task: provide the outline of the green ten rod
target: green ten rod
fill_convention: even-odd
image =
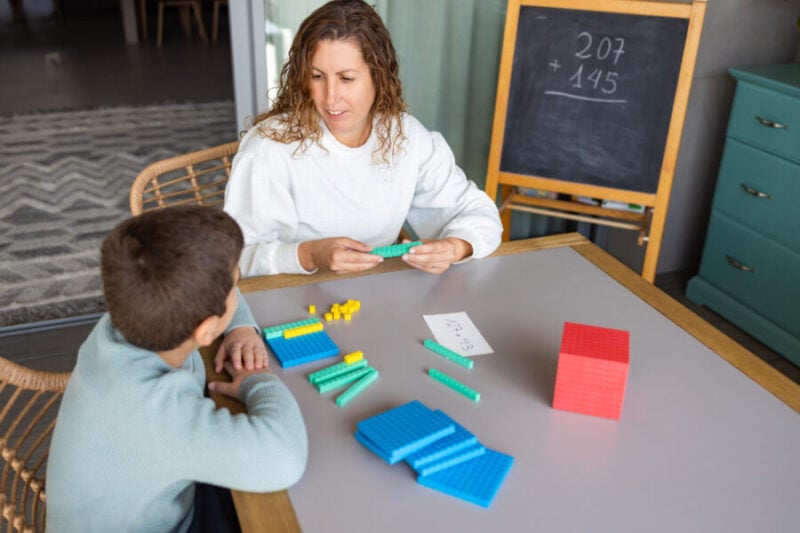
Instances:
[[[430,368],[428,374],[429,376],[434,379],[476,402],[480,401],[480,393],[472,389],[449,376],[433,368]]]
[[[468,369],[472,369],[474,365],[474,361],[455,352],[439,344],[431,339],[424,339],[424,346],[430,350]]]

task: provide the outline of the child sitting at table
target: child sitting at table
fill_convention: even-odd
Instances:
[[[80,349],[77,362],[63,398],[51,446],[47,475],[47,528],[49,532],[176,531],[239,531],[229,489],[259,492],[283,490],[299,480],[306,466],[308,446],[305,426],[297,403],[285,385],[268,369],[266,351],[251,313],[236,288],[239,277],[238,262],[244,237],[235,221],[223,212],[208,207],[186,206],[148,212],[120,223],[104,240],[101,250],[102,280],[108,313],[102,317]],[[224,366],[233,382],[209,382],[209,390],[239,399],[247,408],[247,414],[234,415],[204,396],[205,368],[197,348],[210,345],[224,331],[225,337],[214,361],[218,373]]]

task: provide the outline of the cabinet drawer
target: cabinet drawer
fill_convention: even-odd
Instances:
[[[700,271],[700,276],[762,316],[795,335],[800,336],[800,254],[762,236],[720,213],[713,213],[710,221]]]
[[[795,164],[729,138],[726,143],[715,192],[713,209],[724,213],[770,238],[800,252],[800,210],[797,205],[800,200],[800,164]]]
[[[733,106],[728,127],[728,135],[788,158],[800,163],[800,99],[771,90],[740,81],[737,85]],[[764,121],[775,124],[775,126],[766,125]]]

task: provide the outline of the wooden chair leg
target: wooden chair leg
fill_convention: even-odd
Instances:
[[[218,42],[218,35],[219,15],[220,3],[215,1],[213,7],[212,32],[212,43],[215,44]]]
[[[140,17],[142,32],[142,38],[145,42],[148,38],[147,14],[146,11],[146,0],[140,0]]]
[[[199,2],[193,2],[192,5],[193,10],[198,27],[198,30],[201,38],[204,43],[208,43],[208,38],[205,29],[200,8]]]
[[[158,9],[157,34],[157,46],[160,47],[162,46],[163,38],[163,21],[164,7],[163,3],[159,3]]]
[[[183,31],[185,36],[191,38],[193,32],[192,27],[192,18],[193,14],[191,5],[181,5],[180,8],[180,20]]]
[[[17,21],[21,21],[25,19],[25,14],[23,6],[23,0],[10,0],[9,3],[11,8],[13,20]],[[57,8],[53,11],[56,13],[58,12],[57,6],[53,6]]]

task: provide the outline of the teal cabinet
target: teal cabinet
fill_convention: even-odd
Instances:
[[[691,300],[713,310],[800,366],[800,63],[737,69],[729,71],[737,80],[737,84],[699,272],[689,282],[686,295]]]

